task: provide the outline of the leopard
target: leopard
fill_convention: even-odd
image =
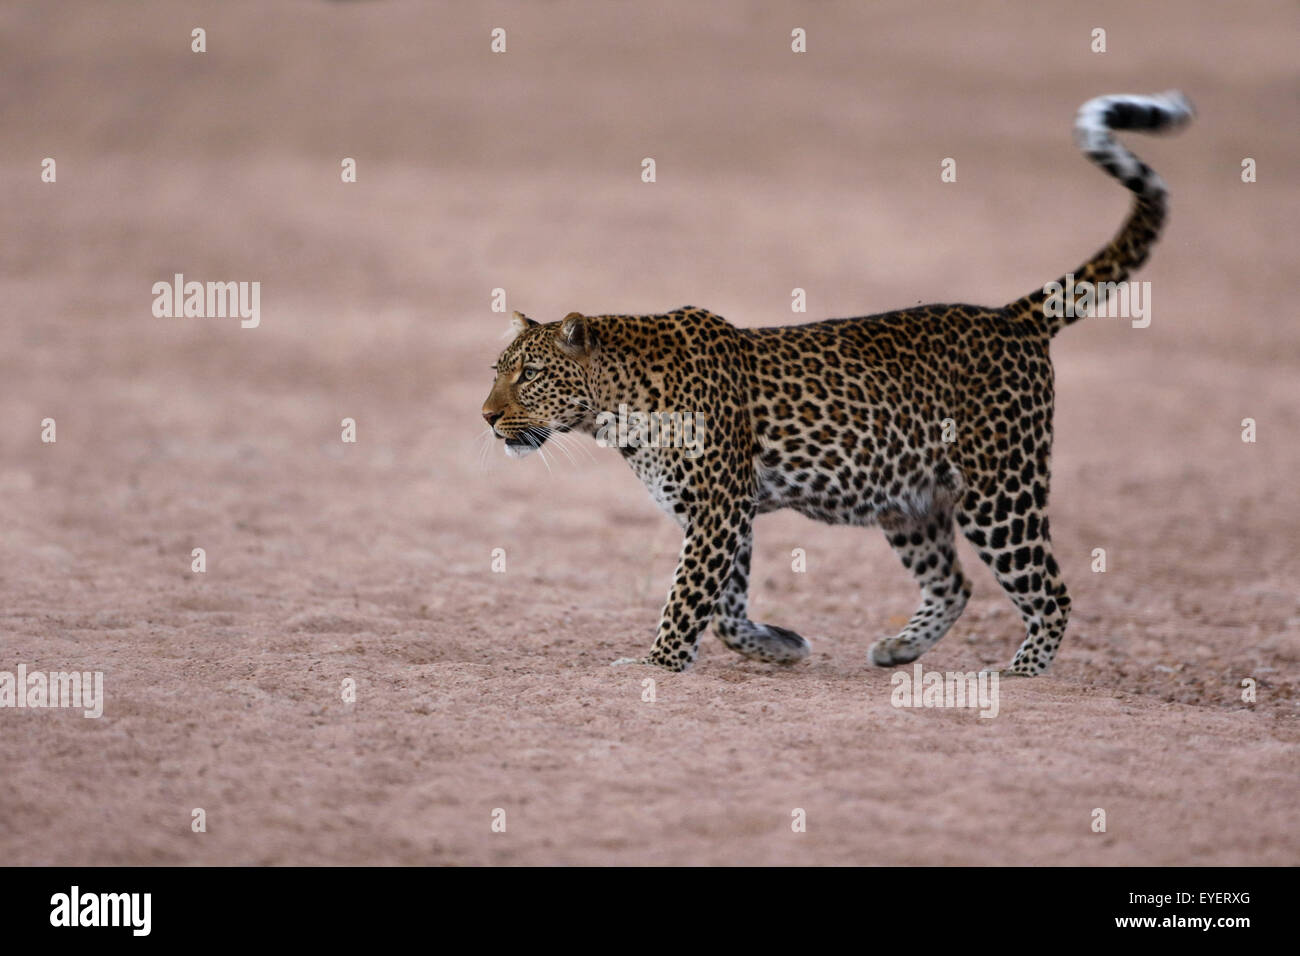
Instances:
[[[697,660],[701,636],[709,625],[727,648],[753,661],[789,665],[809,657],[810,641],[789,628],[752,621],[748,609],[754,520],[761,514],[787,508],[819,522],[879,528],[920,589],[920,604],[899,632],[869,645],[868,660],[880,668],[909,664],[936,644],[959,619],[973,591],[954,546],[960,530],[1019,612],[1026,633],[1003,675],[1029,677],[1044,674],[1057,656],[1072,606],[1053,547],[1047,510],[1053,433],[1054,373],[1049,347],[1057,333],[1095,310],[1147,259],[1166,221],[1168,188],[1160,176],[1114,137],[1117,131],[1162,133],[1180,130],[1195,114],[1183,92],[1116,94],[1089,99],[1077,112],[1074,127],[1077,148],[1133,194],[1127,216],[1111,241],[1071,273],[1001,307],[935,303],[864,316],[773,327],[739,327],[707,309],[685,306],[660,314],[570,314],[545,323],[516,311],[482,413],[490,435],[515,459],[585,434],[615,448],[683,534],[674,575],[648,655],[617,660],[684,672]],[[674,421],[695,415],[694,450],[670,426],[651,435],[659,440],[608,440],[612,410],[634,409]]]

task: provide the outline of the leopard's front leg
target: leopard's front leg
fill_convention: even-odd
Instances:
[[[735,382],[717,380],[718,355],[735,345],[725,339],[713,342],[708,353],[696,348],[684,348],[673,342],[662,343],[666,356],[676,355],[674,360],[663,359],[679,378],[668,390],[681,389],[681,396],[667,403],[687,410],[693,425],[689,444],[684,426],[658,447],[640,447],[624,457],[660,505],[683,527],[684,537],[674,577],[649,654],[639,662],[683,672],[695,662],[702,633],[714,616],[743,542],[747,546],[756,507],[754,480],[754,438],[746,407]],[[740,366],[733,361],[724,367],[733,372]]]
[[[742,534],[749,528],[750,516],[744,506],[712,509],[702,508],[689,519],[672,586],[662,613],[657,635],[648,655],[642,662],[656,665],[674,671],[683,671],[690,667],[697,657],[700,637],[714,614],[725,582],[730,575],[740,545]]]

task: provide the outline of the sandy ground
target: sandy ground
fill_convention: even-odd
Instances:
[[[107,704],[98,721],[67,710],[0,710],[0,861],[30,864],[806,864],[1285,864],[1297,862],[1298,467],[1297,424],[1295,10],[1279,3],[962,4],[922,13],[903,3],[668,5],[489,4],[474,13],[412,2],[24,3],[0,7],[0,104],[5,226],[0,257],[0,668],[103,671]],[[648,648],[680,538],[614,452],[511,462],[474,441],[505,319],[490,309],[493,288],[535,317],[707,306],[746,327],[790,322],[790,289],[807,289],[810,319],[933,301],[1006,302],[1077,264],[1113,233],[1127,206],[1123,192],[1076,155],[1069,132],[1074,108],[1096,93],[1178,87],[1194,96],[1201,117],[1181,139],[1134,144],[1172,185],[1170,231],[1140,278],[1152,282],[1152,326],[1091,319],[1056,340],[1058,408],[1052,531],[1076,611],[1051,676],[1001,684],[1000,714],[892,708],[890,674],[867,665],[867,645],[897,629],[916,603],[912,583],[878,532],[819,526],[789,513],[760,520],[752,597],[755,618],[796,628],[815,644],[809,662],[788,671],[742,661],[708,636],[698,666],[684,676],[607,665]],[[1006,663],[1022,637],[1016,613],[963,542],[976,593],[962,621],[922,662],[943,671]],[[178,272],[195,279],[261,281],[261,322],[153,318],[151,285]],[[507,54],[488,51],[492,27],[507,28]],[[358,159],[358,183],[340,183],[341,158]],[[1108,29],[1108,53],[1088,51],[1094,26]],[[809,53],[789,52],[793,27],[808,30]],[[207,29],[208,53],[189,52],[192,27]],[[939,183],[942,158],[958,160],[958,182]],[[1257,160],[1259,182],[1240,182],[1242,158]],[[357,444],[339,441],[344,416],[358,422]],[[658,182],[639,181],[644,156],[656,158]],[[57,159],[57,183],[38,179],[45,156]],[[807,573],[791,572],[791,549],[806,549]],[[1241,419],[1256,419],[1258,441],[1241,442]],[[194,547],[206,549],[207,573],[190,572]],[[1107,573],[1091,571],[1093,548],[1107,549]],[[57,442],[39,441],[45,417],[57,420]],[[1241,701],[1242,679],[1257,681],[1257,702]]]

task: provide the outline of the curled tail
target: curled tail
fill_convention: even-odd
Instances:
[[[1133,207],[1125,223],[1111,242],[1073,272],[1010,304],[1006,310],[1015,318],[1035,321],[1052,336],[1088,312],[1087,306],[1073,309],[1071,279],[1076,292],[1083,282],[1096,294],[1096,306],[1103,304],[1108,287],[1098,284],[1121,282],[1145,262],[1166,218],[1167,187],[1161,177],[1113,137],[1113,130],[1133,130],[1156,133],[1177,131],[1195,115],[1191,102],[1178,90],[1153,95],[1111,95],[1091,99],[1079,109],[1075,123],[1075,141],[1087,157],[1120,181],[1135,195]]]

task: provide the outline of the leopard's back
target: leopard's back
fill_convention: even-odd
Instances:
[[[749,409],[753,425],[760,511],[790,507],[816,519],[833,523],[872,524],[894,512],[923,513],[936,498],[954,500],[964,487],[988,480],[1010,456],[1008,433],[1022,425],[1050,440],[1052,376],[1047,337],[1039,326],[1014,318],[1002,310],[965,305],[929,305],[865,317],[746,331],[752,355]]]

